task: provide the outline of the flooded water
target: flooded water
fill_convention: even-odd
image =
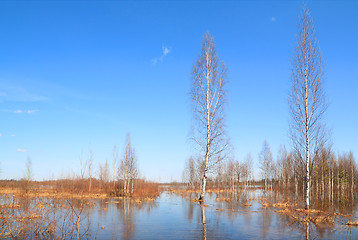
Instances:
[[[337,218],[333,226],[307,224],[293,221],[287,216],[277,213],[275,208],[263,208],[257,200],[251,200],[251,206],[242,206],[240,196],[236,196],[238,201],[222,202],[216,202],[217,194],[207,194],[205,207],[191,200],[194,195],[184,197],[167,191],[162,193],[154,202],[136,203],[124,200],[118,203],[108,203],[105,207],[97,202],[96,207],[90,214],[92,235],[100,239],[358,239],[358,228],[345,226],[346,220]],[[262,193],[258,191],[247,193],[243,198],[258,199]]]
[[[277,208],[272,207],[264,208],[261,201],[263,195],[261,190],[252,191],[218,195],[214,193],[207,193],[205,205],[201,205],[197,202],[191,201],[197,194],[186,194],[182,195],[165,190],[155,201],[143,202],[138,202],[127,199],[96,199],[81,205],[75,201],[67,203],[52,199],[44,205],[53,206],[54,211],[48,213],[48,219],[56,221],[56,235],[31,235],[35,239],[39,238],[46,239],[51,237],[56,238],[76,239],[78,231],[78,236],[85,239],[358,239],[358,228],[345,225],[347,218],[336,216],[334,224],[327,225],[302,223],[293,219],[286,215],[276,212]],[[47,233],[50,225],[46,221],[33,219],[32,223],[39,221],[27,230],[35,232],[42,227]],[[43,209],[38,205],[45,200],[37,199],[26,207],[30,209],[32,205],[37,209]],[[350,209],[353,214],[352,220],[357,218],[357,208]],[[25,210],[21,211],[20,215],[25,214]],[[20,207],[25,204],[19,202]],[[10,234],[6,239],[11,239]]]

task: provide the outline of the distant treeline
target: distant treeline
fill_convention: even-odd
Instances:
[[[247,187],[251,185],[261,185],[265,191],[274,190],[278,190],[289,191],[297,197],[302,197],[305,193],[306,174],[305,167],[305,160],[296,152],[287,152],[284,147],[281,148],[276,159],[273,159],[268,143],[265,142],[259,158],[260,177],[255,181],[253,174],[254,169],[251,155],[248,155],[244,161],[231,160],[218,164],[208,178],[208,187],[213,188],[227,190],[239,190]],[[342,201],[346,198],[354,198],[354,194],[358,183],[357,166],[352,152],[340,154],[334,154],[330,148],[320,148],[314,154],[310,167],[312,186],[313,198],[330,203],[334,201]],[[183,175],[183,180],[189,189],[200,189],[203,164],[200,158],[195,159],[192,157],[187,160]]]

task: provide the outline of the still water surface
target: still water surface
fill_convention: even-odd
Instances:
[[[190,201],[195,195],[183,197],[165,190],[154,202],[137,203],[124,199],[118,202],[110,199],[104,200],[96,200],[94,207],[86,210],[86,214],[91,238],[104,239],[309,239],[358,239],[358,231],[357,227],[349,227],[345,225],[346,219],[336,217],[334,226],[316,226],[312,223],[308,225],[293,221],[289,217],[275,212],[276,208],[263,208],[257,199],[263,194],[259,189],[245,194],[245,199],[253,199],[250,206],[243,206],[232,202],[240,203],[240,192],[236,197],[236,201],[230,202],[216,202],[216,193],[206,194],[206,208],[195,202]],[[357,217],[356,210],[353,217]]]

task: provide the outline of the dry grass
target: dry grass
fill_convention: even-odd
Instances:
[[[1,188],[0,190],[0,194],[7,194],[11,195],[15,197],[20,197],[37,198],[41,197],[50,198],[58,198],[65,199],[74,198],[81,199],[85,198],[89,199],[100,198],[108,198],[108,195],[104,193],[88,193],[84,192],[80,193],[62,192],[59,192],[53,189],[47,188],[42,188],[32,189],[30,190],[26,193],[22,192],[21,189],[15,188]]]
[[[272,204],[273,207],[278,208],[282,208],[295,207],[298,205],[296,204],[289,204],[289,202],[287,201],[285,202],[276,203]]]
[[[358,220],[354,221],[349,221],[345,224],[347,225],[352,226],[358,226]]]
[[[261,204],[263,208],[267,208],[271,206],[270,205],[269,203],[263,203]]]
[[[218,202],[227,201],[225,202],[230,202],[231,200],[231,198],[229,197],[224,198],[226,197],[217,197],[216,200]]]
[[[291,210],[290,210],[287,208],[279,210],[275,210],[275,212],[288,215],[292,213]]]
[[[3,205],[0,205],[0,209],[13,209],[18,208],[21,206],[17,204],[11,204],[5,205],[7,204]]]
[[[324,215],[319,215],[311,217],[311,221],[316,224],[323,224],[321,223],[330,224],[334,224],[334,215],[330,214],[322,214]]]
[[[322,212],[321,210],[313,209],[296,209],[297,212],[300,212],[306,214],[318,213],[322,213]]]
[[[20,197],[37,198],[41,197],[59,199],[84,199],[82,198],[91,199],[102,199],[110,197],[118,197],[124,194],[119,191],[123,189],[115,187],[116,191],[113,191],[113,185],[101,188],[97,187],[93,187],[91,191],[89,192],[88,186],[84,180],[60,180],[52,182],[46,182],[47,185],[33,182],[31,187],[28,188],[24,191],[21,181],[15,183],[10,187],[0,187],[0,194],[11,195],[15,197]],[[141,180],[136,180],[136,186],[133,192],[125,195],[129,197],[134,198],[144,199],[144,201],[151,201],[148,199],[153,199],[159,196],[160,193],[158,184]]]
[[[299,222],[303,223],[312,222],[315,224],[329,224],[333,225],[334,223],[334,218],[335,214],[334,213],[330,213],[324,212],[320,210],[312,209],[307,210],[305,209],[296,209],[288,204],[274,204],[272,205],[278,208],[281,208],[281,210],[276,210],[275,212],[289,216],[292,219]]]
[[[215,189],[207,189],[206,192],[211,193],[211,192],[216,193],[231,193],[236,192],[236,190],[228,189],[217,189],[213,188]]]
[[[108,202],[108,201],[104,203],[106,204],[118,204],[122,202],[118,201],[112,201]]]
[[[354,217],[353,216],[352,214],[346,214],[335,212],[334,215],[336,215],[341,216],[346,218],[350,217]]]
[[[93,207],[96,203],[91,199],[106,199],[111,198],[111,201],[104,203],[122,203],[124,198],[135,204],[139,204],[143,202],[152,202],[160,194],[158,184],[153,183],[142,180],[136,180],[133,194],[130,193],[125,196],[118,196],[123,195],[120,183],[103,184],[101,185],[94,178],[92,190],[89,191],[87,182],[80,180],[63,180],[48,182],[33,182],[23,187],[23,181],[15,181],[11,182],[11,186],[2,184],[0,188],[0,192],[2,203],[0,206],[0,239],[73,239],[87,234],[89,227],[85,224],[88,222],[82,220],[88,218],[86,209]],[[100,205],[103,211],[107,211],[107,206]],[[53,216],[56,212],[56,219],[49,216]],[[104,189],[98,186],[104,186]]]

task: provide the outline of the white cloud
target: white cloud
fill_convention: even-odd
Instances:
[[[0,134],[0,138],[2,136],[1,132]]]
[[[155,66],[158,62],[162,62],[167,55],[171,52],[171,48],[168,47],[163,45],[162,48],[162,55],[159,57],[155,57],[157,58],[152,59],[152,65]]]
[[[152,58],[152,65],[155,66],[157,64],[158,60],[158,58],[154,58],[153,60]]]
[[[275,17],[271,17],[270,20],[271,22],[275,22],[276,20],[276,18]]]
[[[39,110],[27,110],[26,113],[31,114],[32,114],[38,111]]]
[[[170,49],[168,47],[164,46],[162,46],[163,54],[163,56],[165,56],[169,54],[170,53]]]
[[[17,152],[27,152],[27,150],[25,149],[16,149]]]
[[[19,110],[15,110],[14,113],[19,114],[25,113],[28,114],[33,114],[39,110],[25,110],[17,109]]]

